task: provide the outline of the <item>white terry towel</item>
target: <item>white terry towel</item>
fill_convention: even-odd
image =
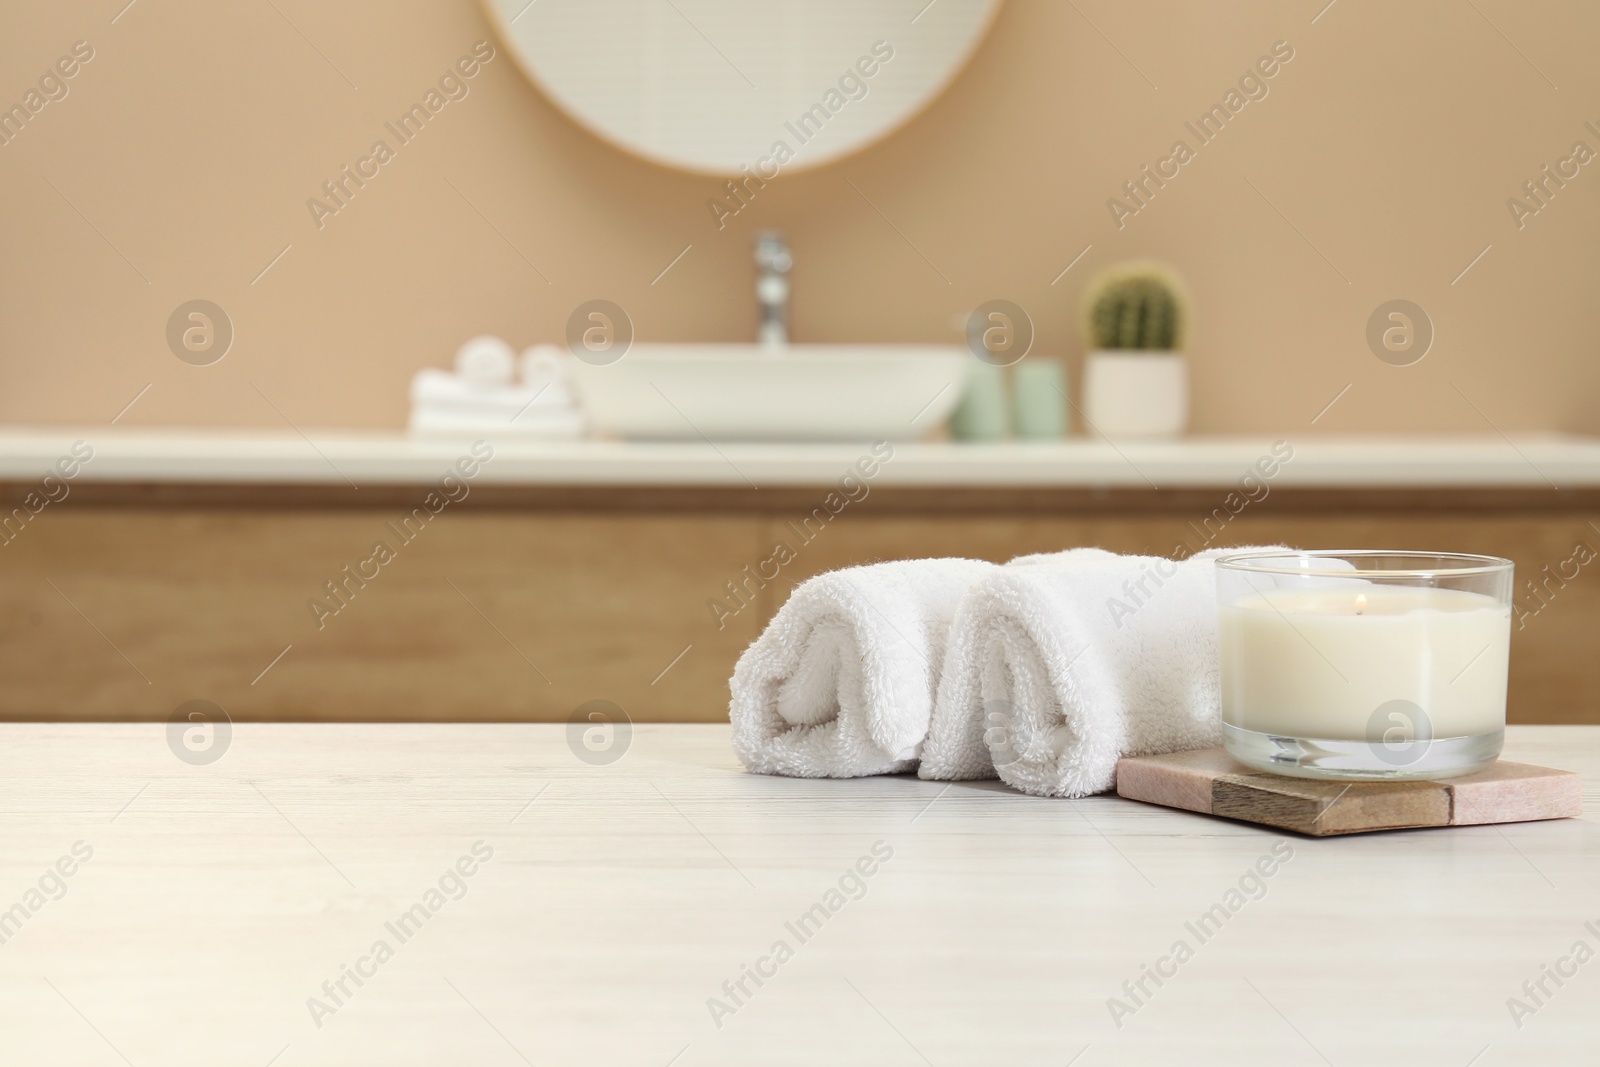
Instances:
[[[849,568],[813,577],[797,587],[760,637],[740,657],[732,677],[730,712],[735,752],[751,772],[799,777],[852,777],[912,771],[929,728],[948,632],[963,594],[979,579],[1002,568],[992,563],[962,559],[922,559]]]
[[[1209,549],[1179,563],[1163,557],[1121,556],[1094,549],[1079,549],[1048,556],[1021,557],[975,584],[964,600],[951,632],[934,714],[918,774],[924,779],[957,780],[998,777],[1021,791],[1040,796],[1077,797],[1112,789],[1119,757],[1210,747],[1221,744],[1214,558],[1249,548]]]

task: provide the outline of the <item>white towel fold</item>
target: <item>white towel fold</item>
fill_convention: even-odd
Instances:
[[[413,378],[410,388],[410,399],[415,406],[455,412],[463,415],[502,416],[505,421],[522,411],[554,410],[567,411],[576,407],[563,381],[545,379],[529,385],[479,385],[454,374],[430,368],[419,371]]]
[[[912,771],[930,725],[947,636],[962,596],[978,579],[1000,569],[996,564],[962,559],[926,559],[880,563],[817,575],[797,587],[757,641],[740,658],[730,682],[734,752],[751,772],[802,777],[851,777]]]
[[[457,410],[429,405],[416,405],[412,410],[408,426],[411,434],[418,437],[453,438],[485,436],[495,441],[563,439],[575,439],[582,435],[584,423],[581,413],[575,409],[540,410],[537,406],[529,409],[512,421],[512,415],[495,413],[465,413]]]
[[[1079,549],[1048,556],[1024,556],[978,581],[964,599],[950,633],[935,710],[918,774],[924,779],[953,780],[999,777],[1017,789],[1039,796],[1075,797],[1113,789],[1118,758],[1220,745],[1220,708],[1213,559],[1219,555],[1248,549],[1208,550],[1183,561]]]

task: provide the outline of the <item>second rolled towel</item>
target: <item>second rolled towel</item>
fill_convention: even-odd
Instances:
[[[989,574],[969,591],[953,624],[929,735],[918,772],[924,779],[957,780],[998,777],[1021,791],[1040,796],[1079,797],[1114,787],[1116,761],[1123,756],[1210,747],[1221,743],[1213,560],[1223,552],[1211,549],[1179,562],[1163,557],[1121,556],[1091,548],[1022,558]]]

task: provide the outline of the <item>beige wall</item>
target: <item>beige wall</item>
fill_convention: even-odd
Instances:
[[[408,378],[474,332],[495,331],[520,344],[557,339],[573,306],[600,295],[626,306],[643,340],[746,339],[754,329],[748,232],[773,225],[789,231],[796,252],[794,328],[801,341],[956,341],[949,322],[986,298],[1008,297],[1034,315],[1041,353],[1081,360],[1073,315],[1081,283],[1097,267],[1133,255],[1166,258],[1186,276],[1193,295],[1196,429],[1302,431],[1332,397],[1352,385],[1315,430],[1600,430],[1593,320],[1600,227],[1600,165],[1589,165],[1519,232],[1505,204],[1523,183],[1600,125],[1600,8],[1569,3],[1530,10],[1506,0],[1393,5],[1341,0],[1311,23],[1323,2],[1222,4],[1010,1],[971,67],[923,117],[865,155],[777,182],[721,233],[704,205],[716,183],[631,160],[576,129],[530,87],[504,52],[341,212],[318,230],[305,202],[490,28],[473,0],[369,2],[142,0],[50,5],[10,0],[0,44],[0,103],[14,102],[79,39],[95,56],[0,155],[0,421],[104,423],[147,386],[120,424],[283,425],[282,415],[301,425],[401,426]],[[1291,42],[1295,59],[1120,232],[1105,203],[1279,39]],[[174,306],[199,296],[224,306],[238,331],[231,354],[213,367],[188,367],[168,352],[163,330]],[[1370,311],[1396,296],[1420,302],[1438,327],[1433,352],[1411,368],[1380,364],[1363,340]],[[938,268],[934,270],[849,187],[848,176]],[[1087,244],[1094,247],[1057,285],[1050,282]],[[693,248],[656,286],[650,281],[688,244]]]

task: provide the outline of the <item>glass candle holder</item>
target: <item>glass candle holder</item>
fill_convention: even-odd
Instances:
[[[1438,779],[1470,773],[1495,761],[1503,744],[1511,626],[1513,562],[1492,556],[1384,551],[1284,551],[1223,556],[1216,561],[1223,735],[1226,748],[1235,759],[1257,769],[1290,776],[1350,780]]]

